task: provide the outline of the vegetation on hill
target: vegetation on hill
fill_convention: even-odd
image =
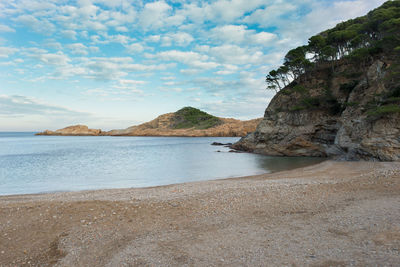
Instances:
[[[375,100],[365,107],[366,113],[375,117],[384,114],[400,111],[400,0],[386,2],[380,7],[371,11],[365,16],[340,23],[335,27],[310,38],[307,45],[301,46],[291,50],[285,56],[283,65],[277,69],[272,71],[266,76],[267,88],[277,92],[283,89],[281,93],[289,95],[296,92],[304,96],[299,103],[294,103],[290,110],[296,111],[313,108],[328,108],[333,113],[338,113],[349,105],[357,105],[357,103],[340,103],[332,96],[331,87],[329,80],[335,76],[339,75],[346,77],[348,81],[340,86],[341,90],[348,95],[359,83],[366,68],[379,58],[390,62],[385,68],[386,74],[384,83],[389,93],[377,95]],[[308,88],[304,86],[315,76],[320,76],[324,72],[327,82],[325,86],[325,93],[318,96],[311,97],[308,93]],[[337,73],[342,65],[347,65],[345,73]]]
[[[222,121],[217,117],[211,115],[198,109],[191,107],[185,107],[174,113],[174,123],[172,127],[175,129],[182,129],[189,128],[202,129],[206,129],[222,124]]]

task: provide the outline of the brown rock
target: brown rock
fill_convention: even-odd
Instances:
[[[90,129],[85,125],[73,125],[75,126],[70,126],[65,128],[54,131],[46,130],[43,132],[35,134],[37,135],[48,135],[69,136],[97,136],[101,134],[103,132],[99,129]]]
[[[399,85],[388,84],[387,71],[384,67],[391,63],[380,60],[376,60],[357,77],[357,85],[349,92],[341,89],[341,85],[353,82],[355,78],[348,78],[337,73],[349,73],[354,72],[354,66],[343,63],[336,70],[332,77],[328,70],[320,70],[312,75],[313,79],[304,79],[297,84],[305,89],[308,96],[298,92],[289,86],[279,92],[273,99],[266,110],[264,117],[255,132],[251,133],[232,146],[233,148],[248,151],[270,155],[291,156],[314,156],[323,157],[330,156],[342,159],[353,160],[363,159],[367,160],[396,161],[400,160],[400,113],[396,112],[380,114],[376,117],[370,115],[371,103],[379,103],[379,97],[389,94],[392,89]],[[316,99],[321,102],[314,106],[304,106],[305,97]],[[331,95],[330,102],[326,101],[327,89],[328,87]]]

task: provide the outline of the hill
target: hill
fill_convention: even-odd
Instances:
[[[244,121],[228,118],[221,118],[214,116],[195,108],[189,107],[185,107],[173,113],[164,114],[149,122],[119,130],[112,130],[107,132],[95,129],[90,129],[86,126],[80,125],[71,126],[54,131],[47,130],[36,135],[90,135],[123,136],[195,136],[224,136],[229,137],[244,136],[250,132],[254,131],[261,119],[257,119]]]
[[[250,132],[254,131],[261,119],[257,119],[246,121],[242,121],[234,119],[222,118],[216,117],[200,110],[190,107],[185,107],[174,113],[169,113],[162,115],[151,121],[137,126],[133,126],[123,130],[115,130],[105,133],[106,135],[117,136],[123,135],[132,136],[244,136]]]
[[[400,1],[389,1],[365,16],[344,22],[331,29],[310,38],[308,44],[289,51],[285,58],[283,66],[270,72],[266,78],[268,88],[277,91],[265,112],[264,117],[257,129],[234,145],[236,149],[271,155],[332,157],[350,160],[369,160],[392,161],[400,161]]]

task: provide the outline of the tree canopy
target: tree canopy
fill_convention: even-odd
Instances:
[[[291,82],[298,79],[313,69],[323,64],[329,64],[333,69],[336,62],[343,59],[356,61],[361,64],[367,62],[375,56],[382,53],[391,54],[400,54],[400,0],[386,1],[383,5],[376,9],[371,11],[365,16],[350,20],[340,23],[335,27],[310,38],[307,45],[301,46],[291,50],[285,56],[283,65],[277,69],[270,71],[266,77],[267,89],[278,91],[286,86]]]

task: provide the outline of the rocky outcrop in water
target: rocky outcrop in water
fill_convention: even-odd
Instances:
[[[220,118],[221,123],[215,126],[205,129],[196,129],[195,127],[179,129],[174,128],[174,113],[169,113],[160,116],[154,120],[137,126],[133,126],[123,130],[113,130],[105,133],[105,135],[118,136],[177,136],[200,137],[212,136],[219,137],[241,137],[255,130],[261,119],[257,119],[246,121],[242,121],[234,119]]]
[[[89,129],[88,126],[84,125],[73,125],[75,126],[70,126],[65,128],[54,131],[46,130],[43,132],[35,134],[38,135],[47,135],[66,136],[95,136],[102,135],[103,132],[99,129]]]
[[[396,161],[400,160],[400,110],[399,106],[400,82],[393,78],[393,73],[398,70],[399,66],[389,58],[384,57],[374,61],[363,69],[357,69],[351,64],[342,63],[332,74],[331,68],[321,69],[313,73],[312,78],[295,82],[282,90],[274,97],[265,112],[264,118],[254,131],[232,146],[236,149],[271,155],[288,156],[306,156],[331,157],[348,160],[365,160]]]
[[[87,126],[80,125],[67,127],[56,131],[51,131],[47,130],[36,135],[91,135],[114,136],[176,136],[199,137],[213,136],[218,137],[242,137],[255,130],[261,119],[256,119],[244,121],[228,118],[221,118],[213,116],[194,108],[186,107],[176,112],[164,114],[149,122],[119,130],[112,130],[107,132],[99,130],[88,129]]]

